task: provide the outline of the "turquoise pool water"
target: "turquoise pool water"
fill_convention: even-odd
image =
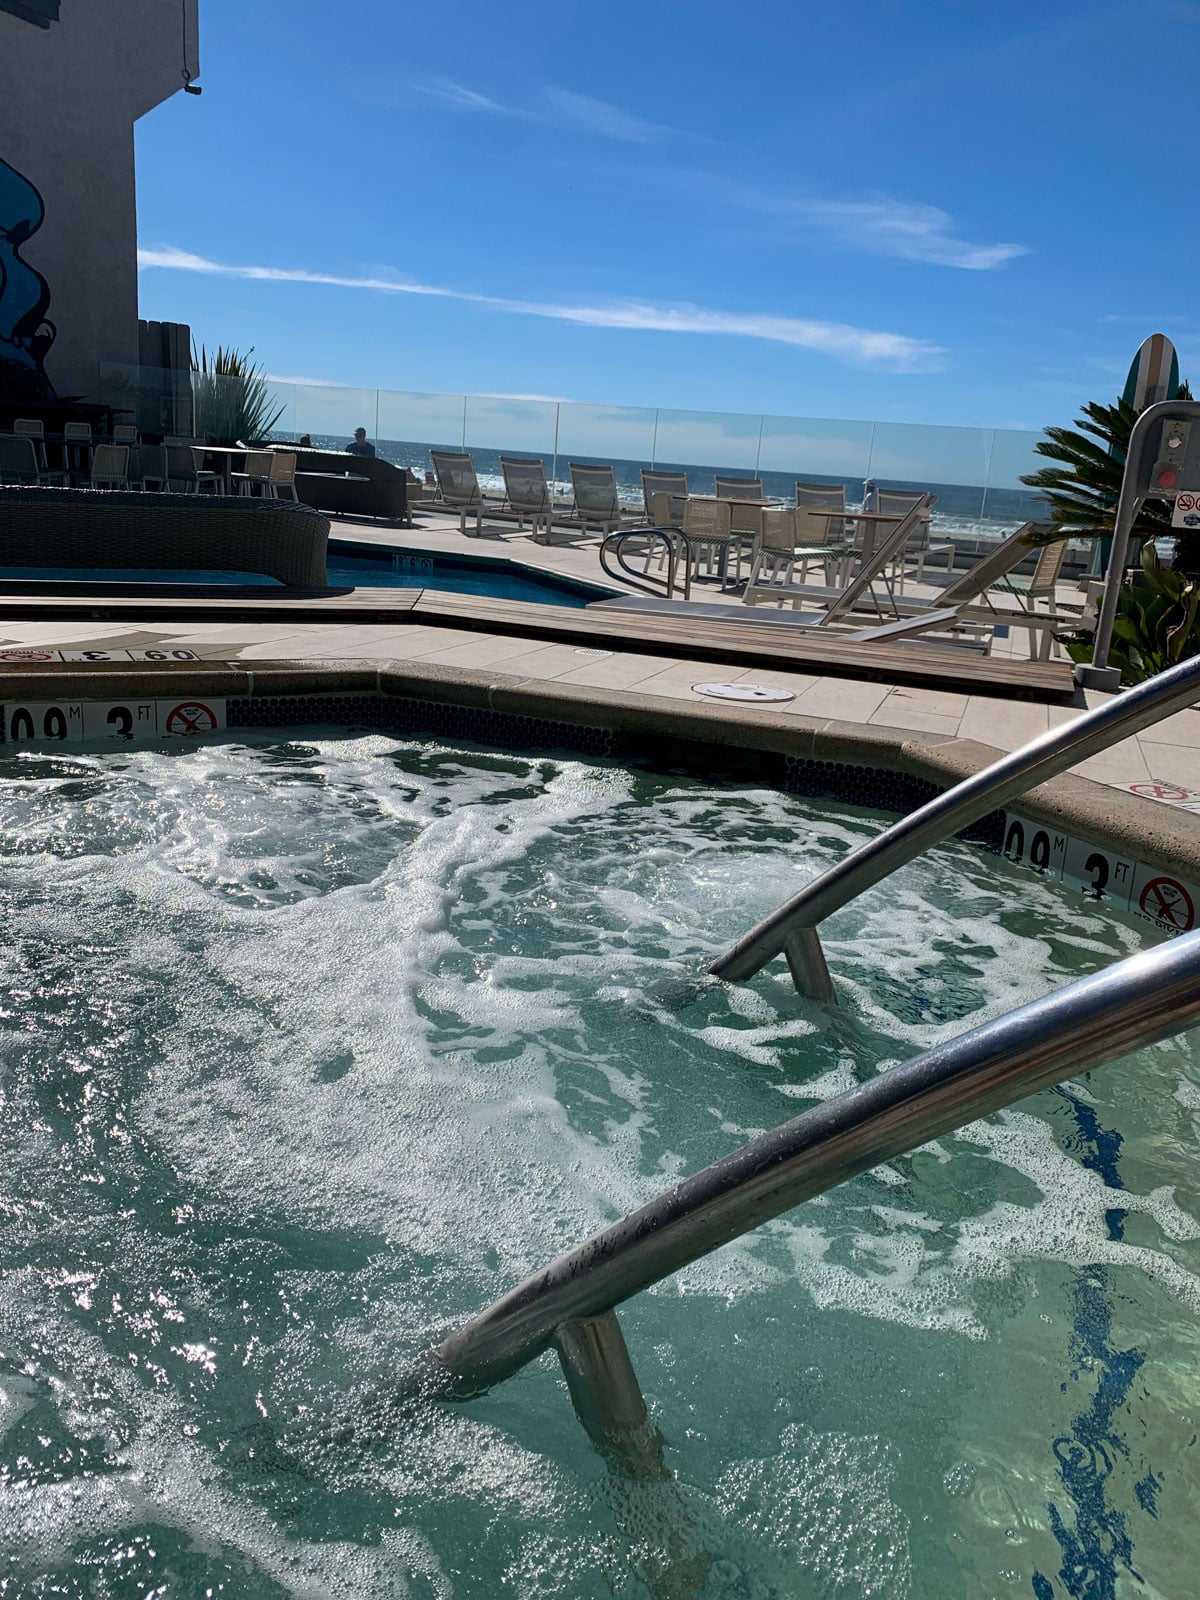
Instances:
[[[755,1134],[870,1073],[1131,951],[1152,934],[964,845],[939,850],[831,921],[828,951],[845,1004],[835,1016],[798,999],[780,972],[740,989],[693,981],[708,954],[884,820],[856,808],[599,763],[318,731],[162,752],[28,755],[0,762],[0,1594],[26,1596],[601,1597],[1121,1600],[1192,1593],[1200,1383],[1199,1062],[1194,1044],[1170,1042],[980,1123],[800,1209],[629,1304],[621,1320],[677,1478],[666,1488],[615,1484],[587,1444],[549,1358],[481,1400],[414,1411],[393,1403],[394,1378],[425,1348],[561,1248]]]
[[[613,590],[555,574],[533,570],[502,558],[433,555],[417,548],[378,549],[343,541],[331,541],[327,568],[329,587],[419,588],[578,608],[612,596]],[[260,574],[207,570],[60,568],[34,570],[0,566],[0,583],[36,583],[51,586],[85,583],[125,586],[134,583],[281,588],[277,582]]]

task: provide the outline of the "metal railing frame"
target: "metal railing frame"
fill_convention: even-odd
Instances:
[[[730,982],[742,982],[783,953],[798,991],[832,1004],[837,999],[816,928],[822,921],[918,855],[1040,783],[1200,700],[1200,657],[1182,663],[1098,706],[1000,759],[909,814],[812,881],[708,965],[709,972]]]
[[[690,542],[681,530],[649,527],[615,530],[604,537],[599,549],[599,561],[603,571],[610,577],[656,597],[663,595],[669,599],[673,597],[677,572],[682,551],[684,601],[690,600],[692,567]],[[647,572],[636,574],[628,567],[620,544],[629,537],[663,541],[667,552],[667,571],[665,579],[654,577]],[[606,559],[610,554],[622,570],[618,573],[610,568]]]
[[[1200,931],[1142,952],[885,1072],[746,1144],[550,1263],[444,1341],[433,1354],[433,1382],[442,1393],[466,1398],[508,1378],[552,1346],[559,1352],[576,1412],[590,1435],[620,1470],[638,1476],[663,1476],[660,1440],[651,1426],[615,1312],[615,1307],[701,1257],[821,1193],[1024,1097],[1200,1022],[1200,936]]]

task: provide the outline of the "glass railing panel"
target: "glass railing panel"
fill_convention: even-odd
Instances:
[[[466,408],[466,447],[473,457],[478,480],[485,490],[503,492],[504,484],[500,461],[502,455],[525,459],[541,458],[549,480],[555,472],[555,447],[558,402],[497,396],[469,396]]]
[[[632,408],[564,402],[560,406],[557,460],[557,477],[563,493],[571,494],[569,464],[614,466],[619,497],[623,505],[640,508],[643,502],[641,471],[651,466],[654,456],[657,412],[652,408]]]
[[[1029,520],[1049,520],[1046,505],[1036,491],[1021,484],[1020,478],[1049,464],[1045,458],[1036,454],[1035,447],[1043,435],[1032,431],[996,430],[986,486],[984,519],[988,528],[1007,533]]]
[[[875,425],[868,475],[879,489],[925,490],[937,496],[932,518],[934,529],[971,549],[980,535],[993,430],[882,422]]]
[[[753,478],[757,467],[762,419],[759,415],[731,414],[665,409],[659,411],[654,455],[656,468],[687,472],[689,493],[713,494],[715,474]]]
[[[463,449],[466,399],[463,395],[384,390],[379,393],[377,448],[381,456],[397,465],[411,469],[420,480],[432,473],[429,451],[433,448],[459,451]]]
[[[195,433],[191,377],[190,371],[121,364],[103,363],[100,368],[100,401],[114,409],[116,423],[135,425],[143,437],[151,439],[167,436],[191,437]]]
[[[758,469],[766,494],[792,500],[797,482],[844,485],[848,503],[860,503],[870,461],[874,423],[845,420],[768,416],[763,417]]]
[[[345,450],[359,427],[365,428],[368,442],[376,443],[378,430],[377,423],[378,390],[317,384],[297,384],[291,386],[294,402],[292,439],[298,442],[307,436],[313,448],[337,451]]]

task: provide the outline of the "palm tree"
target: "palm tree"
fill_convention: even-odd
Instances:
[[[1056,463],[1020,478],[1022,483],[1040,491],[1048,503],[1055,529],[1040,540],[1046,543],[1069,537],[1104,537],[1112,533],[1130,435],[1139,413],[1119,398],[1114,405],[1085,404],[1075,429],[1051,427],[1035,447],[1037,453]],[[1163,501],[1145,501],[1132,527],[1134,536],[1149,537],[1171,533],[1171,507]],[[1179,542],[1175,564],[1179,570],[1200,573],[1200,540],[1174,529]],[[1180,384],[1175,398],[1191,399],[1191,391],[1186,382]]]

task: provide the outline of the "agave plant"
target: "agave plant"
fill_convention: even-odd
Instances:
[[[273,432],[286,408],[275,402],[264,373],[252,363],[253,347],[245,353],[219,346],[211,358],[203,345],[198,353],[193,345],[192,355],[193,387],[196,432],[217,444],[232,445],[263,440]]]
[[[1110,664],[1119,667],[1123,685],[1138,684],[1183,660],[1200,654],[1200,630],[1195,626],[1200,605],[1200,579],[1163,566],[1152,542],[1146,543],[1142,555],[1143,581],[1122,587],[1109,653]],[[1074,661],[1091,661],[1094,635],[1083,632],[1066,637],[1063,642]]]

